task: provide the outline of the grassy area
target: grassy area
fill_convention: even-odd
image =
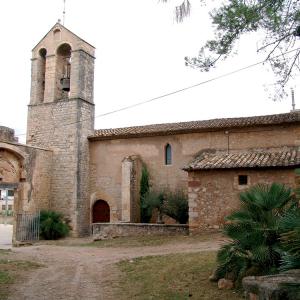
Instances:
[[[209,282],[208,278],[212,271],[215,265],[216,252],[202,252],[201,253],[185,254],[175,254],[160,256],[152,256],[123,261],[117,264],[121,272],[120,282],[114,299],[127,299],[146,300],[151,299],[174,300],[194,299],[209,300],[232,300],[243,299],[242,295],[233,290],[219,290],[216,283]]]
[[[191,243],[203,242],[211,240],[215,238],[220,238],[222,234],[218,233],[202,234],[190,236],[182,235],[175,235],[165,236],[157,235],[141,236],[135,237],[137,236],[127,237],[120,237],[113,239],[104,240],[86,243],[80,246],[101,247],[134,247],[153,246],[157,246],[165,244],[180,243],[180,242],[188,244]]]
[[[37,268],[41,267],[41,265],[37,263],[29,261],[27,261],[11,260],[7,258],[7,255],[9,255],[10,251],[6,251],[2,250],[0,252],[0,300],[7,299],[9,291],[10,285],[15,282],[15,280],[19,277],[22,272],[31,270]]]

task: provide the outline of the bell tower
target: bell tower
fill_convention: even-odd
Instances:
[[[53,150],[53,161],[51,178],[51,209],[62,212],[69,220],[74,235],[83,235],[89,228],[88,174],[89,170],[89,153],[87,136],[93,134],[94,126],[94,105],[93,100],[95,48],[57,22],[46,35],[32,50],[31,92],[30,103],[28,107],[27,134],[27,144]]]

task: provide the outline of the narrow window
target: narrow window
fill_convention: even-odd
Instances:
[[[6,194],[10,197],[13,197],[14,195],[14,190],[8,190],[8,194]]]
[[[239,175],[238,178],[239,185],[247,185],[248,183],[248,176],[246,175]]]
[[[172,149],[170,144],[167,144],[165,147],[165,165],[171,165],[172,163]]]

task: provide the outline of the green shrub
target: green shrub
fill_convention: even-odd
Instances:
[[[164,203],[164,213],[170,217],[174,219],[181,224],[186,224],[188,220],[188,200],[186,194],[181,191],[177,191],[173,193],[171,192],[166,193],[165,197],[166,199]]]
[[[224,277],[239,282],[244,276],[253,275],[264,275],[278,273],[280,269],[280,264],[284,253],[280,244],[281,223],[284,217],[293,209],[295,204],[291,189],[281,184],[274,183],[271,185],[257,185],[247,191],[240,194],[241,205],[241,209],[233,213],[226,218],[228,222],[224,228],[224,232],[231,240],[230,244],[225,245],[219,250],[217,258],[218,266],[216,274],[218,278]]]
[[[149,173],[145,165],[144,165],[142,169],[142,173],[140,183],[140,204],[141,222],[144,223],[149,223],[152,216],[152,208],[150,208],[145,199],[147,195],[149,192],[150,187],[149,180]]]
[[[54,240],[67,236],[69,232],[69,227],[64,220],[62,214],[54,211],[41,211],[40,218],[40,236],[47,240]]]
[[[161,192],[153,191],[149,191],[148,193],[144,195],[142,204],[143,206],[142,208],[144,213],[143,218],[144,223],[149,223],[151,219],[153,212],[154,208],[158,210],[159,215],[160,219],[164,211],[164,194]]]

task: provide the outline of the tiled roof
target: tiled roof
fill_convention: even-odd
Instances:
[[[104,129],[96,130],[93,135],[88,138],[94,140],[137,137],[144,136],[171,135],[182,133],[186,133],[217,130],[220,129],[236,128],[240,127],[257,126],[276,125],[290,123],[300,122],[300,113],[296,112],[289,113],[270,115],[249,117],[216,119],[174,123],[156,124],[150,125],[119,128]]]
[[[266,151],[252,152],[235,153],[225,154],[202,154],[196,158],[185,167],[183,169],[187,171],[199,170],[214,169],[220,169],[243,168],[256,168],[277,167],[281,167],[300,166],[300,156],[297,150],[287,150],[289,151],[271,152]]]

